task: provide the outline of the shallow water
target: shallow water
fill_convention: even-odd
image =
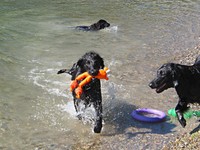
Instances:
[[[146,107],[158,109],[165,111],[175,106],[177,97],[174,91],[170,90],[158,95],[148,87],[148,83],[153,77],[158,66],[165,62],[169,61],[176,52],[185,51],[189,48],[195,47],[199,42],[199,32],[200,2],[192,0],[182,1],[163,1],[159,0],[150,2],[146,0],[131,1],[131,0],[120,1],[106,0],[108,1],[52,0],[36,0],[32,1],[20,0],[1,0],[0,5],[0,108],[0,149],[70,149],[76,147],[76,144],[84,144],[93,141],[102,141],[101,146],[105,143],[116,145],[121,144],[113,139],[122,135],[121,148],[128,149],[136,148],[143,149],[147,148],[152,149],[159,149],[163,145],[159,143],[143,145],[138,142],[130,143],[139,140],[144,142],[153,139],[152,135],[158,137],[158,141],[164,138],[163,143],[169,140],[167,136],[173,134],[178,134],[179,130],[185,132],[180,127],[176,120],[156,125],[144,124],[133,120],[130,116],[131,111],[138,107]],[[83,124],[75,118],[75,113],[72,102],[72,97],[69,91],[70,76],[56,74],[59,69],[71,67],[83,54],[89,50],[93,50],[97,52],[104,58],[106,66],[110,68],[112,74],[109,81],[102,81],[102,88],[104,119],[104,127],[101,135],[92,134],[92,127],[89,123]],[[85,32],[75,31],[72,27],[79,25],[90,25],[100,19],[105,19],[111,24],[111,28],[97,32]],[[127,144],[127,148],[122,146]]]

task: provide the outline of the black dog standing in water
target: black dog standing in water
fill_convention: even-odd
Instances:
[[[179,121],[183,128],[184,127],[186,126],[186,121],[183,116],[183,113],[189,108],[188,104],[191,103],[196,103],[200,104],[200,55],[196,60],[194,64],[191,66],[182,65],[173,63],[168,63],[163,65],[159,68],[157,72],[157,76],[154,80],[150,82],[149,86],[153,89],[156,89],[156,93],[160,93],[169,88],[175,88],[177,93],[179,97],[179,101],[175,109]]]
[[[83,87],[83,92],[80,99],[77,99],[76,96],[75,91],[72,92],[74,99],[74,105],[77,112],[78,114],[80,111],[80,103],[83,102],[84,102],[85,106],[85,108],[89,107],[92,105],[94,106],[96,115],[95,121],[94,130],[95,133],[99,133],[101,132],[102,124],[102,103],[101,88],[101,84],[99,79],[95,78],[93,78],[91,82]],[[85,72],[88,72],[90,75],[95,76],[98,74],[99,70],[104,68],[104,62],[102,57],[100,57],[100,55],[95,52],[89,52],[85,54],[72,66],[72,68],[68,70],[67,69],[63,69],[59,71],[58,70],[58,74],[65,73],[67,73],[71,75],[71,80],[75,80],[76,77],[81,74]],[[81,116],[78,117],[81,118]]]
[[[85,31],[97,31],[105,28],[110,26],[110,24],[106,21],[102,19],[98,21],[98,22],[93,24],[89,26],[78,26],[74,29]]]

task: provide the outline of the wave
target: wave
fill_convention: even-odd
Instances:
[[[29,71],[28,75],[29,81],[30,79],[33,83],[34,84],[39,87],[46,91],[50,94],[57,96],[65,97],[69,97],[69,96],[66,92],[64,87],[68,87],[70,84],[70,80],[65,80],[68,82],[64,82],[60,80],[56,79],[57,73],[56,75],[57,70],[55,69],[49,68],[45,69],[41,69],[37,67]]]

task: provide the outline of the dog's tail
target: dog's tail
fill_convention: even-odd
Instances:
[[[68,73],[69,73],[69,70],[65,69],[62,69],[58,71],[57,74]]]

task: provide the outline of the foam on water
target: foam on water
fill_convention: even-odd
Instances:
[[[70,116],[75,117],[76,117],[77,114],[74,106],[74,102],[73,101],[69,101],[65,104],[64,104],[60,105],[62,104],[57,105],[60,109],[61,111],[66,112],[70,114]]]
[[[116,33],[118,30],[118,26],[111,26],[113,27],[105,28],[104,31],[109,32],[111,32]]]
[[[61,81],[55,80],[55,78],[54,74],[57,75],[56,72],[57,70],[50,68],[44,69],[42,70],[38,68],[35,68],[29,71],[29,73],[28,78],[29,76],[29,80],[31,80],[34,84],[48,92],[48,93],[53,95],[58,96],[68,97],[68,95],[66,93],[65,89],[62,88],[68,86],[65,86],[70,84],[70,80],[69,80],[65,83]]]
[[[94,123],[94,119],[96,118],[95,112],[95,110],[92,104],[90,107],[89,107],[85,109],[85,105],[82,103],[79,104],[80,110],[81,111],[77,113],[75,109],[73,101],[68,101],[66,104],[62,105],[58,105],[58,107],[62,110],[60,111],[67,112],[70,116],[71,118],[78,119],[78,117],[76,116],[81,116],[81,120],[83,123],[84,124],[92,124]]]

